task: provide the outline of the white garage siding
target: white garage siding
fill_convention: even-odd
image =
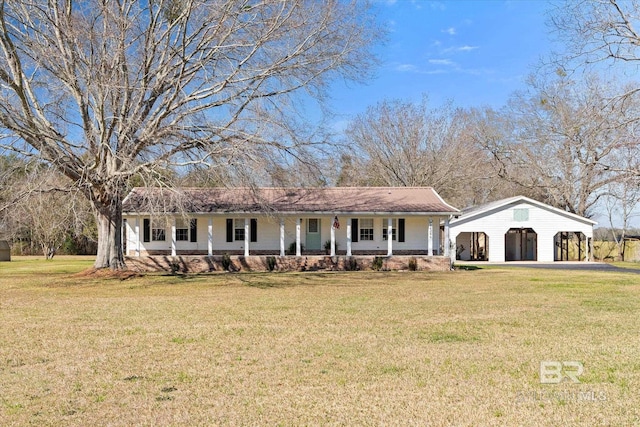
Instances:
[[[545,262],[554,261],[555,246],[554,237],[559,232],[581,232],[590,240],[593,236],[593,229],[594,221],[561,210],[522,196],[499,201],[464,212],[460,217],[451,221],[451,240],[455,242],[457,236],[462,233],[483,232],[487,234],[489,243],[488,253],[490,262],[505,262],[505,235],[509,229],[532,228],[537,234],[537,261]]]

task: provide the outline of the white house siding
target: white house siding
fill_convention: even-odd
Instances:
[[[554,253],[555,249],[554,236],[559,232],[581,232],[588,238],[593,238],[593,225],[588,219],[581,220],[571,215],[566,215],[551,208],[547,208],[526,202],[522,201],[503,206],[465,218],[464,214],[459,218],[451,222],[451,240],[459,242],[458,236],[468,239],[468,235],[460,233],[482,232],[486,233],[489,241],[488,249],[489,261],[496,262],[505,262],[505,235],[510,228],[532,228],[537,234],[537,261],[545,262],[554,261]],[[514,220],[514,209],[528,209],[528,220]]]
[[[236,219],[253,218],[257,219],[257,242],[249,242],[250,253],[254,251],[280,253],[280,217],[251,214],[219,214],[213,215],[197,214],[191,217],[197,220],[197,241],[176,241],[176,254],[187,253],[207,254],[209,244],[208,231],[210,219],[213,226],[213,253],[244,251],[245,240],[227,242],[227,219]],[[170,254],[172,249],[172,237],[171,220],[166,221],[164,241],[143,242],[143,219],[150,216],[138,216],[126,215],[125,232],[127,255],[136,257],[138,246],[141,254],[156,253]],[[352,218],[373,218],[374,236],[373,241],[361,241],[353,242],[351,247],[353,252],[365,251],[386,252],[388,248],[388,242],[383,240],[382,229],[387,227],[387,216],[348,215],[338,215],[340,226],[335,232],[337,250],[343,253],[347,248],[347,226]],[[429,216],[392,216],[396,221],[396,238],[399,218],[405,218],[405,241],[400,243],[397,239],[392,242],[393,251],[427,251],[429,238]],[[323,244],[331,239],[331,228],[335,215],[306,215],[284,217],[285,231],[284,245],[287,250],[296,240],[296,222],[300,219],[300,238],[302,246],[306,248],[307,218],[321,218],[321,251],[325,250]],[[445,217],[433,216],[433,255],[442,254],[440,223]],[[136,234],[136,222],[139,228],[139,243]],[[357,230],[352,230],[354,236]]]

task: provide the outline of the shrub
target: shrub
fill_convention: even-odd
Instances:
[[[354,257],[350,257],[346,259],[345,263],[345,267],[344,267],[346,271],[355,271],[359,270],[359,266],[357,261]]]
[[[326,254],[330,254],[331,248],[331,240],[327,240],[324,244],[324,248],[326,252]],[[336,240],[335,245],[335,250],[337,254],[338,248],[338,243]]]
[[[289,246],[286,252],[288,256],[289,255],[296,255],[296,243],[294,242],[292,242]],[[304,251],[304,247],[301,243],[301,252]]]
[[[276,266],[276,258],[273,256],[268,256],[266,259],[268,271],[273,272]]]
[[[232,263],[230,255],[225,253],[222,257],[221,263],[224,270],[226,271],[230,271],[230,270]]]
[[[384,258],[380,257],[376,256],[373,261],[372,264],[372,269],[376,271],[378,271],[382,269],[384,260],[382,259]]]
[[[408,269],[411,271],[417,271],[418,267],[418,262],[416,258],[415,257],[411,257],[408,262]]]

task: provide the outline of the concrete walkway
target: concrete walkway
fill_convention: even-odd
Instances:
[[[552,269],[586,271],[604,271],[640,274],[640,269],[634,269],[618,267],[607,263],[599,262],[560,261],[552,262],[523,261],[509,262],[488,262],[478,261],[474,262],[470,261],[455,261],[455,266],[475,266],[479,267],[486,266],[516,267]]]

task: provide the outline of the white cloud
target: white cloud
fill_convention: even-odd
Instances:
[[[456,35],[456,31],[455,27],[450,27],[448,28],[442,31],[442,32],[450,35]]]
[[[446,10],[446,6],[443,2],[435,1],[431,1],[433,2],[429,2],[429,5],[430,9],[439,11],[443,11]]]
[[[464,45],[462,46],[453,46],[446,48],[443,49],[439,52],[442,54],[447,54],[453,52],[467,52],[479,49],[479,46]]]
[[[432,59],[428,60],[429,63],[435,65],[444,65],[451,66],[456,64],[452,61],[448,59]]]
[[[395,67],[396,72],[397,71],[404,72],[415,72],[417,71],[417,67],[415,65],[411,64],[400,64]]]

